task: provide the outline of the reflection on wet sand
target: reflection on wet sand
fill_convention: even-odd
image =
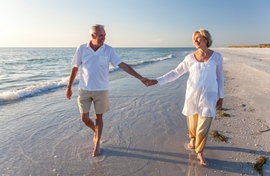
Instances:
[[[199,176],[199,168],[198,170],[199,165],[198,162],[199,164],[197,157],[197,155],[195,151],[191,151],[189,154],[188,166],[188,170],[187,171],[186,176]]]

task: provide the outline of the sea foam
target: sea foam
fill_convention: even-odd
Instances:
[[[50,81],[33,85],[30,85],[24,88],[14,90],[10,91],[4,92],[1,94],[0,95],[0,104],[1,104],[7,101],[10,101],[26,97],[34,96],[45,92],[49,90],[50,90],[61,87],[66,86],[68,81],[68,77],[64,78],[60,79],[62,80]]]

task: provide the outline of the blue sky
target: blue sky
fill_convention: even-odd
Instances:
[[[105,25],[107,36],[106,43],[115,47],[188,47],[193,46],[191,39],[192,33],[196,30],[202,28],[209,30],[213,38],[213,47],[225,47],[231,45],[255,45],[263,43],[270,43],[270,15],[269,11],[270,5],[270,0],[75,0],[0,0],[0,47],[75,47],[90,40],[89,29],[92,25],[97,23]]]

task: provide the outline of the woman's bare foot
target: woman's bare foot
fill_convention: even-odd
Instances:
[[[194,149],[195,141],[195,139],[193,138],[191,138],[190,141],[187,146],[189,149]]]
[[[203,154],[199,153],[198,152],[197,157],[200,161],[199,164],[203,166],[207,166],[205,167],[209,166],[209,164],[202,155]]]

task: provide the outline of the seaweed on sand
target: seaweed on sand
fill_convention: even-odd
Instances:
[[[263,175],[262,168],[263,164],[267,162],[266,161],[268,157],[262,156],[260,156],[257,160],[255,164],[254,165],[254,169],[261,175]]]
[[[216,131],[212,131],[212,136],[217,139],[223,142],[227,142],[226,137],[220,134]]]
[[[224,117],[230,117],[230,114],[226,113],[225,113],[222,111],[218,111],[219,116]]]

